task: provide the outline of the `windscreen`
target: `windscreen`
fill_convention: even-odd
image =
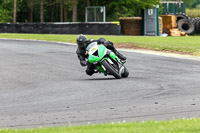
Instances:
[[[97,44],[97,42],[93,42],[89,44],[86,49],[88,51],[92,48],[96,46]]]

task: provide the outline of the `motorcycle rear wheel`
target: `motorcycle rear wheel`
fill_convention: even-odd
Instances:
[[[121,79],[121,75],[119,74],[119,70],[115,70],[117,69],[115,68],[106,60],[105,59],[102,63],[102,64],[110,74],[111,74],[117,79]]]
[[[129,72],[127,68],[125,66],[124,71],[124,73],[122,73],[122,77],[125,78],[127,78],[129,76]]]

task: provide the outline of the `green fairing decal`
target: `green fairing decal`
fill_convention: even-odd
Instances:
[[[108,58],[104,58],[100,61],[101,64],[104,60],[108,60]]]
[[[99,45],[98,48],[99,52],[98,50],[99,54],[99,56],[101,59],[104,55],[106,48],[104,45]]]
[[[88,59],[90,63],[98,62],[100,59],[101,58],[91,55],[90,54]]]
[[[110,51],[110,55],[109,55],[111,58],[112,59],[119,62],[120,61],[118,57],[117,57],[115,53],[111,52]],[[108,58],[103,58],[100,63],[102,63],[105,59],[108,60]]]
[[[104,45],[98,45],[98,53],[99,57],[93,55],[89,55],[88,59],[90,63],[98,62],[104,55],[106,48]]]
[[[97,66],[97,70],[98,68],[101,72],[106,73],[102,67],[101,66]]]

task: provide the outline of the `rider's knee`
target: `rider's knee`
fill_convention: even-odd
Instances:
[[[87,69],[86,72],[87,75],[92,76],[94,73],[94,71],[92,70]]]

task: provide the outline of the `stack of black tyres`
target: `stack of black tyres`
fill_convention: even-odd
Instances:
[[[194,23],[195,29],[195,33],[200,33],[200,18],[198,17],[193,19],[192,20],[193,25]]]
[[[178,13],[176,14],[177,18],[177,22],[182,19],[189,19],[191,18],[187,15],[183,13]]]
[[[196,27],[196,23],[200,21],[195,20],[195,21],[192,19],[187,15],[183,13],[178,13],[177,15],[176,13],[177,19],[177,24],[179,29],[189,35],[194,34],[192,33],[196,32],[196,29],[200,29]]]

